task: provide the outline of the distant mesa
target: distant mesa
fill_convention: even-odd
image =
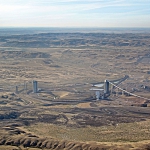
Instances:
[[[49,54],[41,52],[32,52],[18,51],[1,51],[0,53],[2,58],[48,58],[51,56]]]

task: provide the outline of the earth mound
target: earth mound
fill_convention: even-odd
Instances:
[[[41,52],[33,52],[19,51],[1,51],[0,53],[2,58],[48,58],[51,56],[49,54]]]

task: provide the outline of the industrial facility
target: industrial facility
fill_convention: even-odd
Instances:
[[[146,97],[139,96],[130,92],[125,89],[119,87],[119,86],[122,81],[123,80],[112,81],[104,80],[104,82],[100,82],[99,84],[92,85],[99,88],[91,88],[90,91],[94,91],[95,97],[94,95],[94,99],[99,100],[104,100],[104,99],[106,100],[115,96],[122,95],[128,96],[132,96],[140,98],[147,100],[150,100],[149,98],[144,98]],[[18,94],[23,91],[25,92],[23,93],[29,94],[30,92],[34,93],[32,94],[41,93],[41,89],[42,88],[38,88],[38,81],[35,80],[31,81],[24,81],[24,84],[19,84],[12,87],[15,87],[15,93]],[[27,90],[27,85],[28,85],[28,89]],[[48,90],[44,91],[47,92],[47,91]],[[29,85],[27,84],[31,84]],[[41,87],[41,85],[39,86]],[[23,90],[22,88],[23,86]],[[39,94],[38,95],[39,97]]]
[[[93,88],[89,90],[95,91],[96,100],[105,99],[110,95],[110,91],[109,87],[110,89],[109,82],[108,80],[105,80],[103,84],[102,84],[104,88],[103,89],[99,88]],[[96,87],[98,86],[96,85],[95,85]]]

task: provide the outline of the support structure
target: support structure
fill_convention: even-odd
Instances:
[[[100,98],[100,91],[96,91],[95,93],[96,95],[96,99],[99,100]]]

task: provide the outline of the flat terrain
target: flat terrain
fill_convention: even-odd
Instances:
[[[55,149],[60,150],[62,149],[71,150],[85,149],[98,150],[102,148],[107,149],[148,149],[150,146],[150,69],[150,35],[144,31],[128,33],[114,32],[116,33],[82,32],[60,32],[56,33],[47,31],[43,32],[16,31],[8,32],[0,30],[0,115],[0,149],[21,150]],[[114,82],[124,78],[125,76],[129,76],[118,85],[118,86],[132,93],[146,98],[147,99],[131,96],[115,88],[107,98],[102,100],[96,100],[95,95],[95,91],[89,90],[96,84],[103,83],[105,79]],[[39,92],[33,94],[32,81],[34,80],[38,81]],[[99,88],[103,89],[103,85]]]

